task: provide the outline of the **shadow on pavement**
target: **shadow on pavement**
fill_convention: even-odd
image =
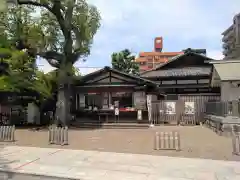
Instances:
[[[14,174],[15,173],[11,172],[12,170],[10,166],[10,164],[18,162],[15,160],[9,160],[7,157],[12,154],[11,152],[7,152],[6,147],[7,149],[7,145],[0,145],[0,180],[4,180],[13,179],[14,175]]]

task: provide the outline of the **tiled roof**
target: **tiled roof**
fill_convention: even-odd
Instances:
[[[205,76],[205,75],[207,76],[211,74],[211,67],[187,67],[183,68],[177,68],[165,70],[159,70],[149,71],[141,75],[142,77],[149,78],[166,77],[177,77],[194,76],[201,76],[199,75]]]
[[[90,79],[94,77],[94,76],[98,76],[100,73],[108,71],[114,72],[119,74],[120,75],[124,75],[133,79],[144,82],[147,84],[151,84],[152,85],[157,86],[157,83],[148,79],[146,79],[142,77],[134,75],[132,75],[128,73],[122,72],[107,66],[101,69],[85,75],[80,77],[76,78],[76,81],[80,81],[84,82],[86,79]]]
[[[165,63],[160,65],[159,66],[155,68],[157,70],[166,65],[171,63],[171,62],[179,60],[179,59],[187,56],[190,55],[201,57],[206,60],[212,60],[212,59],[204,55],[193,52],[184,52],[186,53],[175,56]]]
[[[142,72],[141,75],[143,77],[145,77],[145,73],[146,75],[150,73],[151,75],[151,73],[155,74],[154,71],[157,71],[161,69],[165,66],[175,61],[181,60],[181,58],[185,58],[183,57],[190,55],[201,57],[203,58],[204,62],[206,61],[210,61],[214,60],[204,55],[199,54],[194,52],[184,52],[186,53],[182,54],[176,56],[172,58],[168,61],[162,64],[161,64],[155,68],[151,70]]]
[[[240,72],[239,74],[240,66],[240,62],[228,62],[230,63],[224,62],[226,63],[218,62],[220,63],[213,64],[215,69],[217,72],[221,80],[240,80]]]

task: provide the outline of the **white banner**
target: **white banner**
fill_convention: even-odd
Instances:
[[[137,113],[138,120],[142,120],[142,110],[138,110]]]
[[[166,114],[176,114],[176,102],[165,102],[166,112]]]
[[[119,109],[117,108],[115,108],[115,116],[119,116]]]
[[[151,113],[152,115],[152,103],[151,105],[152,101],[151,103],[152,99],[152,95],[147,95],[147,102],[148,114],[148,118],[150,123],[152,120]]]
[[[194,102],[185,102],[185,114],[195,114],[195,106]]]

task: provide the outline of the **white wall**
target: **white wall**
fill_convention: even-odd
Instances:
[[[240,95],[240,87],[235,87],[229,82],[221,82],[221,100],[224,101],[230,101],[239,99]]]

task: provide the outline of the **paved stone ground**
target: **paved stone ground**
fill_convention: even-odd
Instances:
[[[0,172],[0,179],[3,180],[71,180],[69,179],[57,177],[43,176],[39,175],[25,174],[16,173],[8,172]]]
[[[20,129],[16,130],[16,143],[0,143],[0,144],[37,147],[52,148],[60,148],[84,150],[89,150],[109,152],[143,154],[178,157],[197,158],[202,158],[220,160],[240,160],[240,157],[234,156],[232,154],[232,150],[231,139],[226,137],[222,137],[216,134],[211,130],[204,127],[197,126],[193,127],[169,126],[162,126],[158,127],[145,129],[92,129],[70,130],[69,133],[69,145],[64,147],[51,145],[48,144],[48,134],[47,130],[35,131],[24,129]],[[181,143],[182,151],[178,152],[172,151],[157,151],[153,149],[154,136],[156,131],[170,131],[172,130],[176,130],[180,132],[181,138]]]
[[[179,158],[173,157],[132,154],[91,151],[45,148],[10,146],[6,146],[1,148],[0,153],[0,170],[2,171],[7,170],[15,173],[10,174],[9,179],[15,180],[17,177],[16,173],[21,173],[59,177],[59,180],[63,178],[87,180],[135,180],[240,180],[240,162],[232,161],[222,161],[202,159],[186,158]],[[48,177],[40,177],[43,179],[52,179]],[[33,180],[40,178],[35,176]],[[27,175],[22,175],[23,179]],[[19,179],[22,177],[18,174]]]

